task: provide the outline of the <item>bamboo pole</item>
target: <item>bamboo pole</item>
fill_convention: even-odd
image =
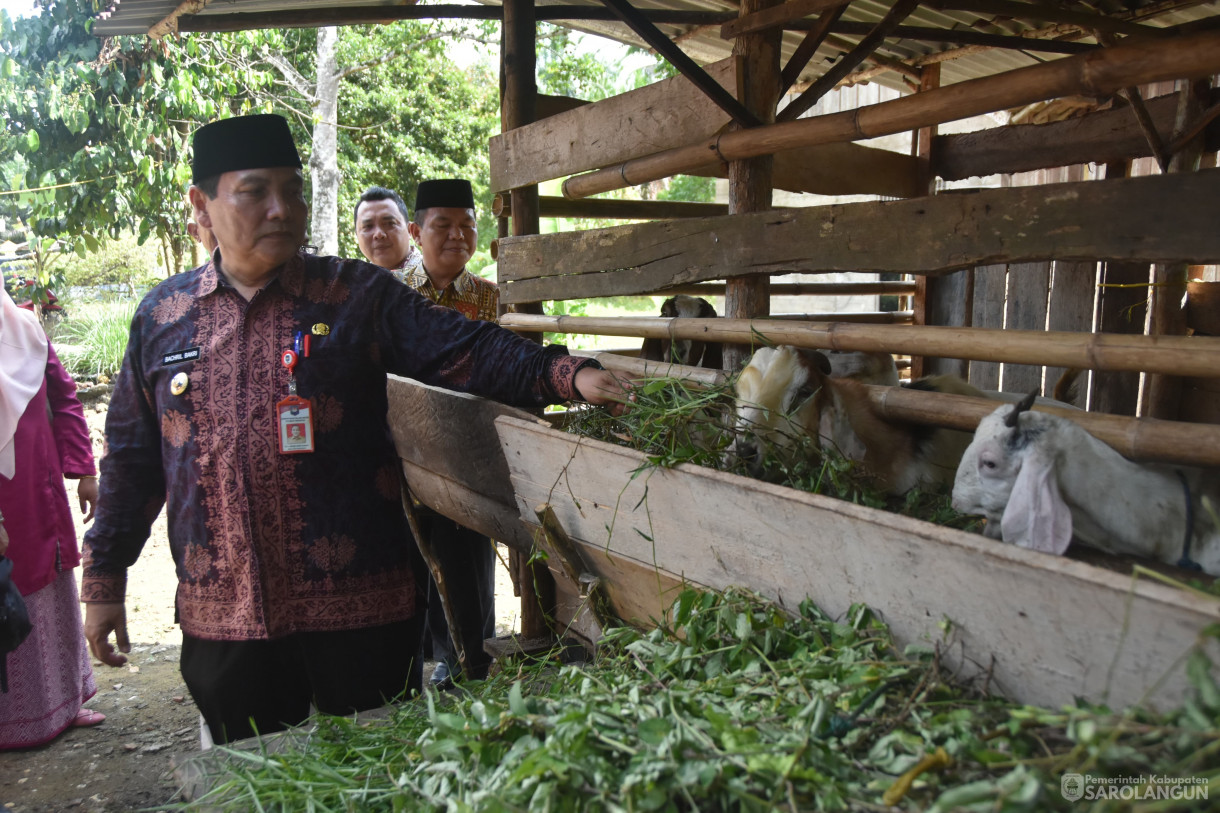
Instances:
[[[728,213],[728,206],[723,204],[677,201],[647,201],[602,199],[574,200],[553,196],[539,196],[539,216],[544,217],[625,219],[660,220],[724,215]],[[502,193],[493,196],[492,213],[499,217],[511,216],[511,198]]]
[[[728,380],[728,374],[723,371],[664,362],[646,360],[617,353],[581,350],[572,350],[573,355],[593,358],[608,370],[625,373],[632,378],[671,378],[680,379],[699,387],[708,388],[721,385]]]
[[[1220,465],[1220,425],[1198,424],[1143,418],[1134,418],[1038,405],[1034,409],[1058,415],[1077,423],[1088,432],[1126,457],[1143,461],[1168,462],[1202,466]],[[990,399],[922,391],[901,387],[888,387],[868,385],[868,396],[881,415],[889,420],[942,426],[973,432],[980,420],[996,410],[997,402]]]
[[[1071,420],[1124,456],[1137,460],[1167,462],[1204,466],[1220,465],[1220,425],[1199,424],[1093,413],[1038,404],[1033,408]],[[999,406],[997,400],[896,387],[868,385],[866,393],[879,414],[890,421],[943,427],[973,432],[980,421]],[[575,351],[576,355],[593,357],[607,369],[636,378],[673,378],[682,380],[697,388],[721,387],[730,377],[725,373],[681,365],[650,362],[605,352]]]
[[[584,317],[507,314],[501,321],[502,326],[521,332],[547,332],[699,340],[743,344],[786,344],[808,348],[881,352],[1100,370],[1153,371],[1177,376],[1220,377],[1220,337],[1158,336],[903,325],[789,322],[762,319],[627,317]]]
[[[731,161],[802,147],[871,138],[1073,94],[1104,95],[1132,85],[1175,78],[1197,78],[1220,72],[1220,32],[1209,31],[1165,41],[1140,41],[957,84],[858,109],[721,134],[706,141],[633,159],[617,165],[570,178],[563,185],[564,197],[578,198],[652,181],[689,171],[719,158]]]
[[[844,312],[776,314],[761,318],[771,320],[805,322],[841,322],[859,324],[911,324],[914,320],[914,313],[910,311],[872,311],[868,312]]]
[[[771,283],[770,288],[771,296],[831,296],[856,294],[873,295],[896,295],[909,296],[915,292],[915,281],[863,281],[859,282],[817,283]],[[689,284],[673,286],[650,293],[657,295],[667,295],[682,294],[707,297],[724,295],[726,286],[721,283],[693,283]]]

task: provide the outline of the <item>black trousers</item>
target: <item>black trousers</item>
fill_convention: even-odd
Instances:
[[[454,612],[461,629],[467,659],[465,678],[482,680],[487,677],[491,659],[483,650],[483,640],[495,636],[495,615],[494,598],[496,553],[491,540],[440,515],[426,514],[419,517],[421,530],[428,538],[447,585]],[[460,666],[436,586],[429,577],[427,614],[425,638],[430,639],[432,658],[445,663],[451,676],[459,676]]]
[[[184,634],[180,660],[181,673],[217,744],[281,730],[302,723],[309,716],[311,703],[321,712],[338,716],[379,707],[407,692],[414,693],[421,690],[422,664],[417,655],[422,629],[422,614],[412,619],[381,626],[346,631],[298,633],[276,640],[218,641],[200,639]]]

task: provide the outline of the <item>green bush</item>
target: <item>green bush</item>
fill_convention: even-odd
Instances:
[[[62,269],[65,280],[70,289],[88,288],[98,292],[99,296],[86,297],[104,299],[131,298],[137,299],[148,289],[164,278],[157,241],[151,240],[140,247],[134,235],[127,235],[119,239],[103,243],[96,252],[91,252],[83,258],[71,257]],[[69,291],[57,291],[57,295],[65,296]]]
[[[113,376],[120,368],[128,338],[129,328],[137,306],[136,301],[102,303],[79,303],[73,306],[68,319],[61,324],[56,332],[56,348],[66,369],[73,374],[92,377],[104,375]]]

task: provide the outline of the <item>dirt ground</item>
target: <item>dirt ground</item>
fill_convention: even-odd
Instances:
[[[127,813],[138,810],[158,810],[180,800],[171,765],[173,755],[187,755],[199,751],[199,716],[178,670],[181,634],[173,619],[173,600],[176,580],[161,517],[155,525],[152,537],[129,575],[127,618],[132,649],[127,665],[115,669],[93,662],[98,694],[85,705],[108,716],[98,727],[70,729],[50,744],[32,749],[0,752],[0,812],[9,813]],[[501,566],[496,578],[497,633],[503,635],[518,628],[519,600],[514,597],[507,571]],[[95,454],[99,454],[104,408],[85,406],[95,441]],[[74,483],[68,489],[75,508]],[[78,517],[78,536],[84,532]]]

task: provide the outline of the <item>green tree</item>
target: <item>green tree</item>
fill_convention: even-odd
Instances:
[[[42,0],[40,16],[12,20],[0,11],[0,104],[8,122],[0,146],[0,182],[15,193],[0,200],[0,213],[23,223],[28,237],[57,239],[61,247],[82,256],[99,248],[104,239],[135,231],[141,244],[154,237],[159,242],[164,268],[178,270],[191,244],[184,227],[190,212],[183,195],[190,180],[189,140],[194,128],[215,118],[252,112],[282,112],[290,117],[305,162],[310,160],[313,130],[321,118],[316,111],[316,32],[312,29],[264,30],[152,40],[144,37],[94,38],[90,33],[91,0]],[[339,195],[340,249],[350,255],[355,251],[348,219],[360,190],[373,183],[397,188],[410,200],[420,179],[445,175],[469,176],[486,202],[486,142],[496,126],[496,84],[487,73],[460,69],[445,57],[445,40],[463,31],[424,21],[344,29],[336,48],[340,78],[338,110],[338,163],[343,179]],[[483,248],[492,235],[490,215],[485,213]]]
[[[338,64],[366,68],[348,73],[339,91],[339,143],[342,177],[339,196],[340,244],[349,256],[356,251],[352,225],[355,204],[365,188],[378,184],[395,190],[411,205],[420,180],[443,177],[463,177],[472,181],[479,215],[479,248],[485,250],[496,233],[490,207],[488,139],[499,130],[498,80],[484,63],[462,68],[447,56],[448,47],[457,37],[478,37],[475,27],[424,21],[406,21],[384,26],[363,26],[344,29],[338,45]]]

